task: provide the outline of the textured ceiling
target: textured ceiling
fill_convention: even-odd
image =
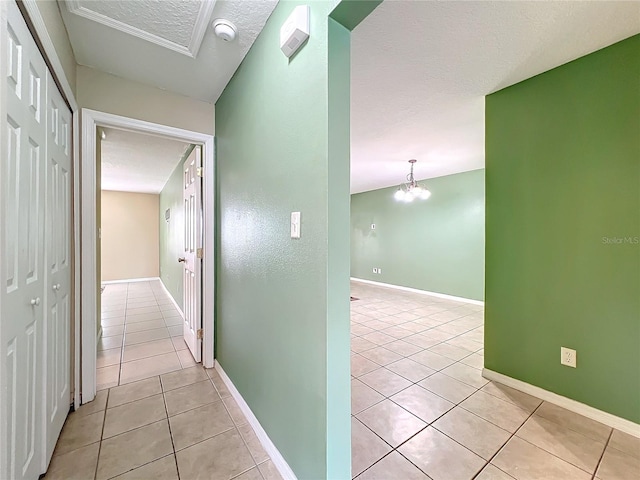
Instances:
[[[189,144],[154,136],[116,129],[104,128],[106,138],[101,143],[101,189],[106,190],[123,191],[145,193],[160,193],[171,174],[178,164]]]
[[[60,1],[63,19],[68,32],[77,62],[121,77],[147,84],[212,103],[216,101],[260,32],[277,3],[277,0],[217,0],[211,14],[199,49],[195,45],[193,49],[198,54],[193,58],[172,48],[173,44],[180,47],[193,33],[193,14],[199,1],[156,0],[78,1]],[[123,24],[171,42],[170,46],[163,46],[80,15],[72,13],[62,4],[69,4],[72,9],[78,4],[87,9]],[[234,23],[238,29],[238,38],[233,42],[225,42],[214,35],[210,25],[210,19],[224,18]]]
[[[640,2],[546,1],[542,2],[428,1],[397,1],[387,0],[359,25],[352,34],[351,121],[351,189],[353,193],[400,184],[410,169],[407,159],[416,158],[416,178],[425,179],[484,167],[484,96],[604,47],[640,32]]]
[[[202,2],[191,0],[164,0],[160,1],[154,0],[112,0],[106,1],[84,0],[77,0],[78,7],[85,9],[147,32],[186,47],[190,42],[192,31],[198,15]],[[171,23],[165,20],[171,18]]]

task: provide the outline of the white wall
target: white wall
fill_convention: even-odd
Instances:
[[[215,112],[214,104],[203,102],[140,83],[128,80],[87,67],[79,65],[77,69],[77,92],[76,96],[80,107],[175,127],[207,134],[214,134]]]
[[[109,191],[102,191],[101,200],[101,277],[102,281],[155,277],[159,277],[159,194],[149,194]]]
[[[77,65],[71,44],[64,24],[61,16],[58,3],[54,0],[36,0],[36,4],[44,22],[49,35],[53,43],[68,82],[75,95],[76,89],[76,69]]]

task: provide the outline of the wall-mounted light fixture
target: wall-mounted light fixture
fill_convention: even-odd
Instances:
[[[412,158],[409,162],[411,166],[410,172],[407,176],[407,183],[401,184],[396,192],[395,191],[394,198],[398,201],[411,202],[415,199],[420,199],[425,200],[429,198],[431,194],[431,192],[419,184],[414,178],[414,164],[418,161]]]

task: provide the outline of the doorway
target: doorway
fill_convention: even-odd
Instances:
[[[195,174],[202,175],[201,216],[201,234],[195,255],[202,257],[201,291],[213,291],[214,257],[205,253],[213,251],[215,218],[214,209],[214,143],[213,136],[105,113],[83,109],[82,114],[82,224],[82,269],[81,273],[83,302],[82,309],[82,357],[81,361],[82,403],[87,403],[95,398],[97,383],[96,373],[98,344],[98,325],[95,319],[101,310],[101,290],[95,286],[100,285],[98,256],[100,240],[99,219],[100,214],[99,183],[99,155],[98,128],[123,130],[191,144],[195,146],[189,154],[195,151],[200,152],[202,165],[196,167]],[[212,367],[214,355],[213,348],[214,333],[213,326],[213,298],[202,296],[201,310],[202,327],[194,329],[194,358],[198,355],[198,346],[202,349],[201,359],[204,367]],[[161,283],[154,278],[146,278],[147,285],[126,282],[126,290],[132,290],[131,304],[137,303],[133,299],[159,295],[162,290]],[[167,297],[161,295],[156,304],[147,306],[162,311],[160,307],[182,310],[178,305],[166,304]],[[117,287],[111,286],[115,299],[121,302],[112,303],[113,308],[122,306],[122,285],[118,299]],[[176,331],[178,325],[166,326]],[[176,293],[172,292],[168,297],[175,299]],[[175,258],[176,265],[179,259]]]

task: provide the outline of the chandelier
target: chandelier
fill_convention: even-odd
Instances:
[[[395,191],[394,197],[397,201],[401,201],[409,203],[416,199],[426,200],[430,197],[431,193],[430,191],[420,185],[414,178],[414,164],[418,161],[412,158],[409,162],[411,166],[410,172],[407,176],[407,183],[401,184],[396,192]]]

